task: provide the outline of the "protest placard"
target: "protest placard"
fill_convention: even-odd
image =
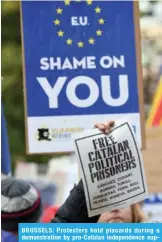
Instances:
[[[26,126],[27,153],[31,154],[36,153],[73,152],[72,140],[71,138],[73,134],[91,128],[95,122],[104,122],[107,120],[116,120],[125,115],[132,118],[136,133],[137,138],[141,147],[144,146],[144,123],[143,100],[143,91],[141,71],[140,39],[139,20],[139,13],[137,1],[95,1],[91,0],[81,1],[72,1],[21,1],[21,19],[23,52],[24,90]]]
[[[143,162],[140,149],[135,139],[133,131],[127,122],[115,127],[107,136],[96,129],[84,131],[74,138],[77,157],[79,162],[80,167],[85,190],[88,213],[90,217],[108,211],[119,208],[122,208],[145,199],[147,195],[147,187],[145,177]]]

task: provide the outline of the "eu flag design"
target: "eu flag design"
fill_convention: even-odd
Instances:
[[[75,1],[65,0],[63,6],[63,4],[57,7],[56,8],[56,15],[54,21],[53,19],[53,23],[55,27],[55,31],[56,36],[60,38],[60,41],[63,41],[66,45],[70,46],[73,45],[78,47],[79,48],[84,48],[85,46],[92,45],[92,46],[96,44],[99,37],[103,37],[104,35],[104,29],[107,27],[105,18],[102,13],[102,9],[100,6],[100,2],[97,2],[97,6],[93,4],[93,0],[82,1],[78,0]],[[78,28],[82,26],[84,26],[83,32],[82,30],[79,36],[78,34]],[[63,16],[67,15],[67,20],[69,20],[70,18],[70,21],[66,21],[65,17]],[[82,14],[82,10],[84,10],[83,15]],[[73,11],[74,7],[76,12]],[[75,12],[75,17],[74,15]],[[90,18],[88,17],[91,16]],[[93,28],[91,27],[94,26]]]
[[[133,8],[132,2],[92,1],[93,0],[81,1],[77,1],[64,0],[66,1],[28,2],[22,2],[25,59],[26,67],[27,111],[28,117],[79,115],[89,115],[127,113],[139,113],[138,101],[135,47],[133,20],[132,12]],[[54,88],[58,81],[59,77],[68,77],[63,81],[61,79],[58,88],[55,92],[58,96],[57,103],[49,102],[49,95],[47,89]],[[74,77],[78,84],[75,90],[74,95],[72,93],[72,88],[69,88],[70,92],[68,96],[65,92],[68,85]],[[101,81],[102,78],[110,78],[111,86],[102,86],[103,83],[108,83],[108,81]],[[95,89],[91,90],[87,85],[91,82]],[[89,106],[85,104],[91,95],[93,99],[89,101]],[[119,83],[119,75],[122,75],[121,82],[121,86]],[[75,95],[74,100],[68,99]],[[51,95],[55,99],[55,94]],[[47,78],[46,81],[41,78]],[[90,79],[86,81],[87,77],[92,79]],[[78,76],[81,78],[79,82]],[[105,91],[105,95],[101,93]],[[107,99],[106,103],[103,99]],[[128,81],[125,80],[128,76]],[[81,104],[79,105],[76,100]]]

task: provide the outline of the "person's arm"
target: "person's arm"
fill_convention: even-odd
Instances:
[[[81,179],[80,182],[79,181],[78,185],[75,185],[66,201],[65,202],[60,208],[57,212],[54,219],[50,222],[55,223],[96,223],[98,220],[100,215],[92,217],[88,217],[87,207],[86,204],[85,195],[83,185],[83,183]]]
[[[51,222],[54,223],[96,223],[98,220],[100,216],[100,215],[92,217],[88,217],[87,207],[86,204],[85,195],[83,185],[83,183],[81,179],[77,186],[74,186],[74,187],[70,193],[69,197],[67,199],[64,204],[60,207],[55,216]],[[97,128],[101,131],[106,134],[108,134],[111,129],[114,125],[114,123],[112,120],[111,122],[101,123],[99,125],[99,123],[95,125],[95,128]]]

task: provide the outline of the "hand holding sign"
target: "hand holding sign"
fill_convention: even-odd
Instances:
[[[95,124],[95,126],[93,127],[97,128],[102,132],[106,134],[108,134],[109,130],[110,132],[112,127],[113,128],[115,123],[113,122],[115,121],[110,121],[109,123],[109,121],[105,123],[99,123]]]
[[[75,140],[76,151],[82,172],[82,176],[86,197],[88,212],[89,216],[93,216],[117,208],[123,208],[145,199],[147,195],[147,189],[145,179],[142,157],[134,136],[133,132],[130,126],[127,122],[123,123],[118,126],[113,128],[115,122],[99,123],[94,126],[102,132],[96,130],[88,130],[78,134],[78,136]]]

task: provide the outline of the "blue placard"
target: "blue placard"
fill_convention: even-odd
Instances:
[[[136,45],[135,26],[134,1],[94,1],[90,0],[84,1],[66,1],[22,1],[22,24],[24,47],[25,73],[25,82],[29,145],[29,153],[61,151],[72,151],[71,145],[66,148],[61,149],[57,142],[69,142],[73,131],[69,131],[69,135],[62,134],[60,131],[48,133],[48,139],[44,138],[45,143],[41,143],[34,138],[33,132],[37,131],[41,125],[45,125],[49,129],[62,128],[67,127],[84,129],[92,127],[95,122],[110,119],[117,119],[124,115],[133,118],[139,140],[141,140],[140,125],[140,109],[138,93],[138,76],[137,64]],[[55,135],[57,132],[61,133],[61,138]],[[78,119],[82,119],[79,124],[77,126]],[[58,124],[53,124],[55,119]]]
[[[85,224],[76,224],[57,223],[53,224],[19,224],[19,242],[27,241],[25,242],[34,241],[43,241],[41,242],[48,241],[69,241],[69,242],[73,241],[77,242],[78,241],[119,241],[132,241],[136,242],[141,241],[154,241],[161,242],[162,238],[162,224],[158,223],[150,224],[143,223],[143,224],[138,223],[138,224],[129,223],[125,224],[112,224],[107,223]]]

